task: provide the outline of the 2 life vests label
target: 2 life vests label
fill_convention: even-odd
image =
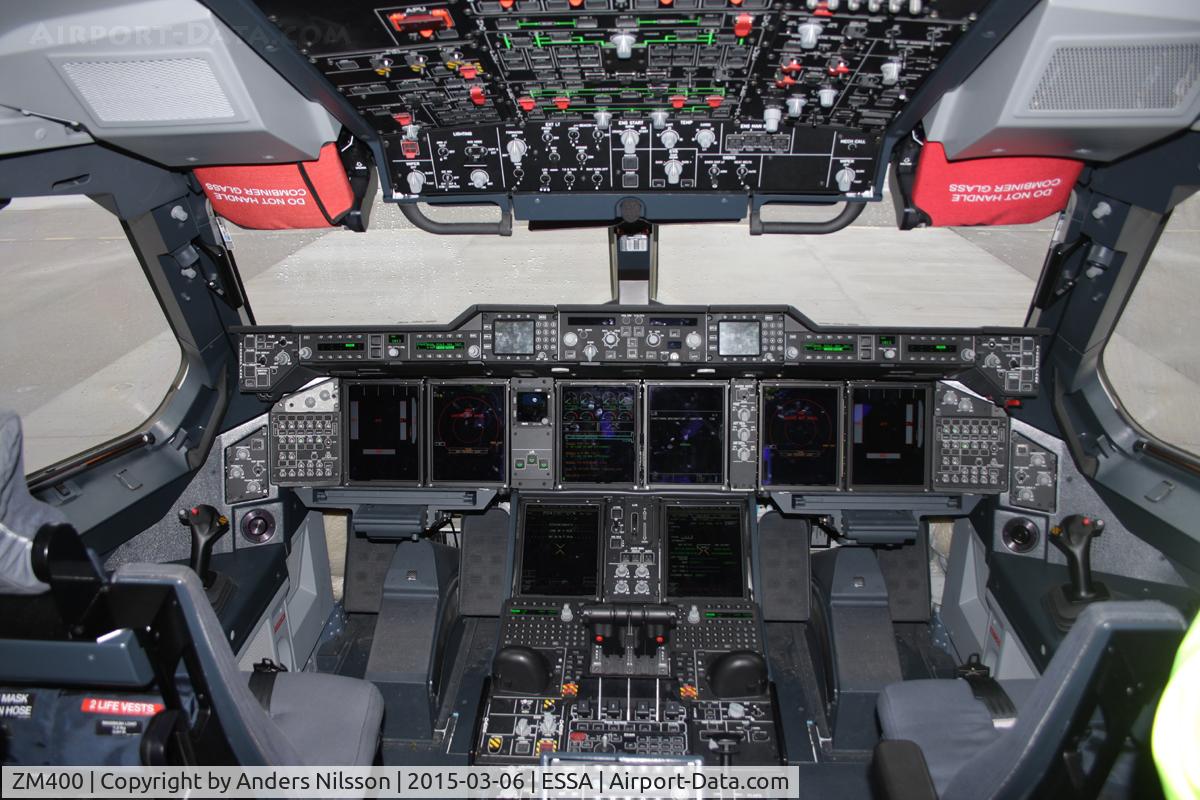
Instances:
[[[84,697],[81,704],[81,712],[120,716],[151,717],[164,709],[164,704],[140,701],[128,701],[110,698]]]

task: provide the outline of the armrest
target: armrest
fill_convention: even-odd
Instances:
[[[875,747],[869,769],[869,778],[873,795],[878,800],[937,800],[937,795],[922,752],[916,743],[908,740],[882,740]]]

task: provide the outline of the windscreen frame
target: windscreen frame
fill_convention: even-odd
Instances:
[[[557,487],[575,489],[602,489],[609,490],[632,489],[639,487],[643,470],[643,434],[644,430],[643,383],[635,381],[566,380],[555,381],[555,406],[553,419],[555,427],[555,481]],[[565,452],[563,439],[565,432],[562,419],[562,412],[565,394],[570,388],[579,386],[628,388],[633,390],[634,404],[633,479],[630,483],[582,482],[569,482],[563,479]]]
[[[660,594],[668,604],[682,601],[697,601],[708,603],[724,600],[751,600],[753,595],[754,569],[751,547],[751,519],[746,499],[736,499],[725,496],[662,498],[657,509],[657,521],[662,559],[662,571],[660,577]],[[731,507],[737,510],[739,520],[741,556],[740,560],[742,593],[738,596],[728,595],[676,595],[670,592],[671,545],[668,520],[672,509],[714,508],[715,507]]]
[[[346,379],[341,381],[340,395],[344,400],[341,411],[342,429],[342,457],[344,465],[344,485],[363,487],[419,487],[425,485],[429,443],[423,438],[431,435],[426,405],[429,401],[424,385],[425,381],[418,379],[386,379],[380,380],[358,379]],[[419,406],[414,424],[418,434],[418,440],[416,445],[418,464],[417,481],[355,480],[350,477],[351,460],[350,455],[350,417],[351,411],[350,388],[355,385],[398,385],[415,387]]]
[[[759,489],[766,492],[801,491],[843,491],[847,479],[848,459],[847,414],[848,392],[845,382],[831,382],[792,380],[763,380],[758,383],[757,401],[758,426],[757,482]],[[837,408],[834,414],[835,435],[837,449],[835,482],[828,484],[766,484],[763,479],[764,475],[763,465],[767,436],[766,391],[770,388],[833,389],[837,400]]]
[[[519,497],[514,543],[513,572],[511,578],[511,596],[523,598],[575,600],[599,602],[604,589],[605,519],[605,506],[600,498],[584,497]],[[594,508],[597,516],[595,569],[596,591],[590,594],[564,595],[528,594],[522,592],[521,585],[525,559],[525,529],[528,509],[533,506],[549,507]]]
[[[863,490],[882,493],[919,493],[928,491],[931,485],[933,440],[932,423],[933,412],[932,405],[932,384],[916,382],[899,382],[860,381],[848,383],[845,396],[846,464],[846,475],[847,487],[851,490]],[[854,475],[854,450],[853,433],[854,393],[856,389],[916,389],[924,392],[925,398],[923,456],[923,483],[898,485],[862,483],[856,482]]]
[[[505,380],[487,379],[445,379],[426,381],[425,391],[427,440],[426,453],[426,477],[427,485],[433,487],[507,487],[511,480],[510,468],[511,430],[510,415],[511,403],[509,382]],[[435,428],[433,395],[435,387],[450,386],[498,386],[502,388],[502,397],[499,417],[504,427],[501,462],[501,481],[490,481],[441,479],[435,477],[433,452],[435,437]]]
[[[730,381],[694,381],[684,380],[682,381],[644,381],[643,386],[642,467],[643,481],[646,488],[674,491],[729,489],[729,431]],[[654,483],[651,478],[651,423],[650,406],[652,389],[656,387],[680,388],[685,387],[713,387],[720,388],[722,392],[722,422],[720,429],[721,478],[719,482],[711,483]]]

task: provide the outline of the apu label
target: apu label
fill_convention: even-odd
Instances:
[[[31,719],[36,693],[26,692],[0,692],[0,718],[13,719]]]
[[[81,704],[81,711],[88,713],[97,713],[124,716],[141,716],[148,717],[153,716],[165,708],[164,704],[139,701],[129,701],[107,698],[84,697]]]

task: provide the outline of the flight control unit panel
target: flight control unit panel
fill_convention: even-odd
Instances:
[[[882,134],[959,41],[968,34],[987,0],[435,0],[378,4],[256,0],[257,4],[344,98],[381,136],[394,199],[507,195],[693,192],[855,197],[869,196],[878,174]]]

